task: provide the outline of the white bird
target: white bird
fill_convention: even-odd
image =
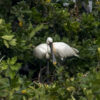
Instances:
[[[48,37],[46,41],[46,43],[41,44],[35,47],[34,52],[35,57],[39,58],[40,59],[50,59],[51,56],[52,58],[53,64],[56,64],[56,60],[55,55],[58,59],[59,58],[62,60],[65,58],[73,56],[80,57],[78,56],[80,55],[76,54],[80,52],[76,49],[63,42],[53,42],[53,39],[50,37]],[[47,75],[49,75],[49,64],[48,62],[47,69]]]
[[[80,52],[76,49],[63,42],[53,42],[53,39],[50,37],[48,37],[46,43],[41,44],[35,47],[34,51],[34,55],[38,58],[41,59],[45,59],[43,58],[49,59],[51,55],[53,58],[53,63],[55,60],[55,56],[58,58],[62,59],[73,56],[80,57],[78,56],[80,55],[76,54]]]

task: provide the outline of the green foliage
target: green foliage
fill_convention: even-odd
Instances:
[[[11,25],[10,24],[6,24],[4,20],[2,19],[0,19],[0,33],[1,31],[0,37],[2,40],[0,42],[4,41],[3,42],[3,43],[8,49],[9,47],[10,46],[16,46],[16,38],[14,38],[14,35],[11,29]],[[2,43],[1,42],[1,44],[2,44]]]
[[[64,1],[56,3],[58,2],[50,0],[14,0],[16,1],[10,0],[1,0],[0,3],[0,59],[0,100],[95,100],[100,100],[100,43],[100,7],[99,2],[94,2],[93,8],[93,12],[89,14],[83,13],[82,14],[79,6],[79,14],[76,16],[74,16],[76,12],[75,13],[74,4],[70,1],[68,1],[70,4],[69,8],[61,6]],[[49,36],[53,37],[54,41],[62,41],[78,49],[80,53],[79,54],[80,58],[70,58],[66,59],[61,64],[57,59],[57,65],[54,66],[51,62],[50,65],[50,75],[49,79],[50,83],[48,84],[44,81],[47,76],[44,70],[43,77],[42,83],[39,83],[37,80],[40,68],[45,66],[45,61],[35,59],[33,52],[33,47],[41,43],[44,43]],[[22,75],[25,71],[29,71],[28,76]],[[20,73],[20,70],[23,68],[25,70]]]
[[[39,25],[34,29],[32,31],[29,35],[29,39],[31,39],[35,34],[37,32],[44,28],[44,25],[42,24],[40,25]]]
[[[20,69],[21,65],[20,63],[16,63],[17,59],[17,57],[14,57],[10,59],[9,57],[7,60],[8,61],[2,61],[0,67],[1,65],[0,70],[2,74],[4,74],[5,77],[9,77],[10,79],[14,79],[14,77],[15,77],[18,70]]]

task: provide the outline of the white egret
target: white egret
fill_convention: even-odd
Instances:
[[[49,59],[51,54],[53,58],[53,63],[54,63],[56,59],[55,60],[55,56],[58,58],[62,59],[65,58],[73,56],[80,57],[78,56],[80,55],[76,54],[80,52],[76,49],[63,42],[53,42],[53,39],[50,37],[48,37],[46,43],[41,44],[35,47],[34,51],[34,55],[38,58],[41,59],[45,59],[43,58]]]
[[[34,52],[34,54],[37,58],[42,59],[50,59],[51,56],[52,58],[53,64],[56,64],[56,60],[55,55],[58,59],[59,58],[62,60],[65,58],[73,56],[79,57],[77,53],[80,52],[78,50],[74,48],[63,42],[53,42],[53,39],[50,37],[48,37],[46,43],[41,44],[35,47]],[[49,64],[47,67],[47,72],[49,75]]]

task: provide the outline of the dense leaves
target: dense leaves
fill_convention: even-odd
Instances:
[[[83,8],[83,13],[82,10],[81,4],[79,0],[78,5],[78,10],[75,8],[74,3],[70,0],[70,2],[67,0],[37,0],[1,0],[0,3],[0,100],[95,100],[99,100],[100,98],[100,40],[100,2],[93,1],[93,13],[85,13]],[[50,35],[55,41],[62,41],[78,49],[79,51],[79,58],[74,57],[66,59],[62,62],[57,59],[57,65],[53,65],[51,60],[50,65],[50,76],[46,75],[46,59],[40,60],[35,58],[33,54],[33,50],[35,46],[43,42],[43,44]],[[40,74],[40,67],[43,69],[41,78],[43,78],[41,84],[38,79]],[[70,6],[63,6],[63,2],[68,2]],[[47,80],[49,80],[49,84],[47,84]]]

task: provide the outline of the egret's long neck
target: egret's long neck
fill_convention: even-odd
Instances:
[[[49,55],[50,51],[50,47],[47,43],[47,52]]]
[[[52,53],[53,51],[53,44],[50,44],[50,47]]]
[[[56,60],[53,50],[53,44],[54,43],[50,44],[51,54],[53,62],[53,64],[56,64]]]

